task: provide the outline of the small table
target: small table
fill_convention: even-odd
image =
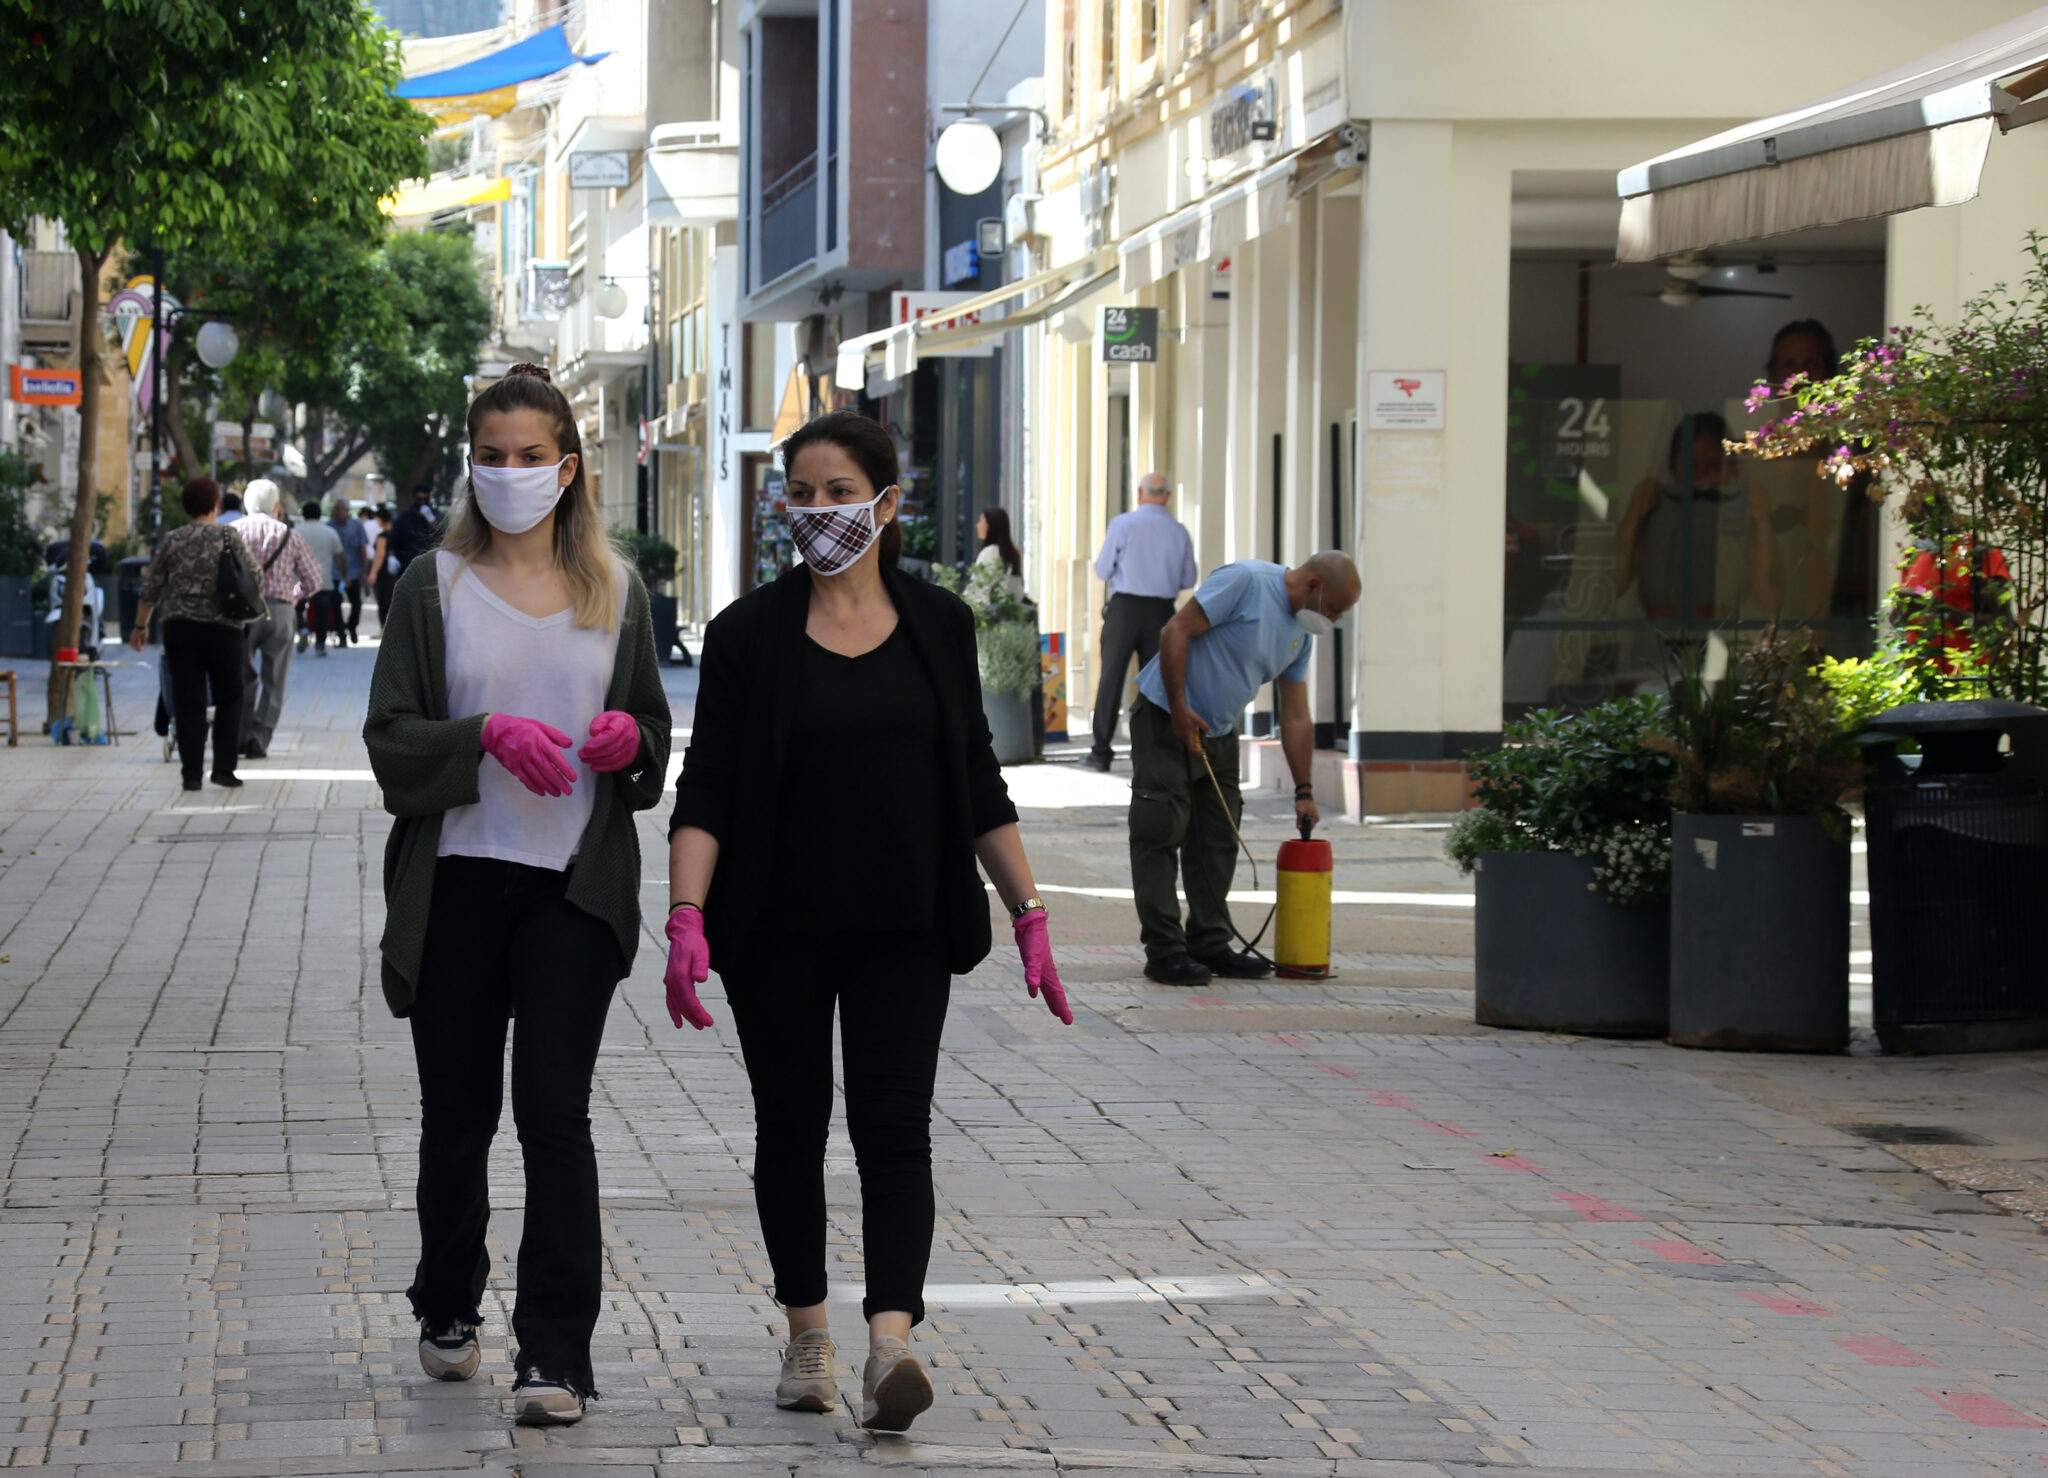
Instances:
[[[65,714],[69,714],[71,689],[80,673],[84,673],[89,683],[96,674],[102,683],[106,722],[106,731],[111,743],[118,745],[119,741],[111,684],[111,670],[126,664],[120,662],[80,661],[52,663],[57,670],[66,673],[63,696]]]

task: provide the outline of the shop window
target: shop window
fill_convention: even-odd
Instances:
[[[1118,85],[1118,16],[1121,0],[1098,0],[1098,59],[1097,87],[1104,92],[1114,92]]]
[[[1160,23],[1160,0],[1140,0],[1138,11],[1139,19],[1138,52],[1140,62],[1149,62],[1157,55]]]
[[[1762,460],[1728,449],[1768,414],[1747,411],[1747,391],[1765,373],[1790,374],[1793,359],[1816,362],[1882,325],[1882,259],[1783,263],[1751,258],[1720,265],[1710,285],[1726,289],[1673,306],[1663,270],[1558,260],[1517,260],[1512,268],[1504,589],[1504,710],[1509,717],[1547,706],[1584,707],[1633,692],[1663,692],[1680,657],[1705,646],[1709,659],[1776,623],[1812,630],[1838,655],[1868,651],[1878,591],[1877,509],[1862,486],[1843,487],[1820,475],[1818,457]]]

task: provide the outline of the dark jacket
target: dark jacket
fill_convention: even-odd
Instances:
[[[817,883],[801,859],[774,856],[780,808],[801,798],[784,792],[784,778],[798,695],[795,681],[810,604],[812,575],[800,566],[733,603],[707,626],[700,661],[696,707],[670,827],[697,826],[716,838],[721,848],[704,916],[715,968],[747,967],[749,952],[787,916],[777,912]],[[915,653],[932,684],[940,719],[946,825],[933,844],[940,848],[941,914],[949,970],[964,975],[988,956],[992,940],[987,899],[973,851],[974,839],[1017,818],[998,765],[982,704],[973,616],[958,596],[893,570],[884,571],[884,582]],[[841,759],[851,772],[860,757],[850,753]],[[812,793],[829,804],[829,786]]]
[[[383,990],[393,1015],[406,1016],[414,1000],[432,897],[443,812],[478,802],[483,715],[448,716],[444,632],[435,562],[425,559],[400,576],[373,673],[364,737],[385,807],[397,820],[387,840],[383,869],[387,914],[381,945]],[[654,807],[663,793],[673,725],[655,651],[648,597],[638,576],[627,570],[628,592],[605,707],[632,715],[642,735],[639,757],[623,771],[597,774],[594,804],[567,887],[567,901],[611,925],[629,966],[639,941],[641,868],[634,813]]]

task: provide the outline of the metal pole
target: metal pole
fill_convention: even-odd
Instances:
[[[150,352],[151,407],[150,432],[151,470],[150,505],[152,510],[154,535],[160,538],[163,527],[162,485],[160,458],[161,440],[161,414],[163,383],[161,361],[163,356],[162,309],[164,254],[160,246],[152,249],[152,314]]]

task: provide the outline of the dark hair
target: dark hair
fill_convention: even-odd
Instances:
[[[301,513],[303,518],[316,521],[321,517],[322,511],[321,505],[317,500],[309,499],[302,504]]]
[[[902,550],[900,466],[894,439],[882,424],[855,412],[842,410],[827,413],[804,424],[781,444],[784,471],[789,470],[802,449],[817,443],[829,444],[846,451],[878,494],[892,485],[899,488],[898,516],[882,528],[879,540],[880,560],[883,569],[894,569]]]
[[[1728,424],[1717,412],[1705,411],[1684,416],[1674,429],[1669,442],[1668,465],[1673,472],[1677,471],[1681,453],[1688,444],[1696,445],[1700,442],[1709,439],[1718,447],[1728,439]],[[1690,481],[1691,469],[1687,468],[1687,477]]]
[[[233,491],[229,491],[219,494],[219,507],[225,511],[243,511],[244,506],[241,494]]]
[[[1010,574],[1022,578],[1021,554],[1012,539],[1010,518],[1006,509],[999,506],[991,506],[983,510],[982,518],[986,520],[988,534],[981,542],[981,548],[993,546],[997,549],[1004,566]]]
[[[434,490],[432,484],[422,483],[412,487],[411,495],[416,497],[423,494],[431,499]],[[475,409],[472,405],[470,424],[473,432],[475,416]]]
[[[1817,319],[1808,318],[1789,322],[1779,329],[1773,337],[1765,368],[1767,375],[1782,343],[1789,338],[1799,336],[1812,336],[1820,341],[1829,375],[1835,373],[1838,363],[1837,347],[1831,332]]]
[[[217,509],[221,501],[221,492],[216,480],[202,475],[189,478],[183,485],[181,495],[182,506],[188,518],[195,519],[201,518]]]

